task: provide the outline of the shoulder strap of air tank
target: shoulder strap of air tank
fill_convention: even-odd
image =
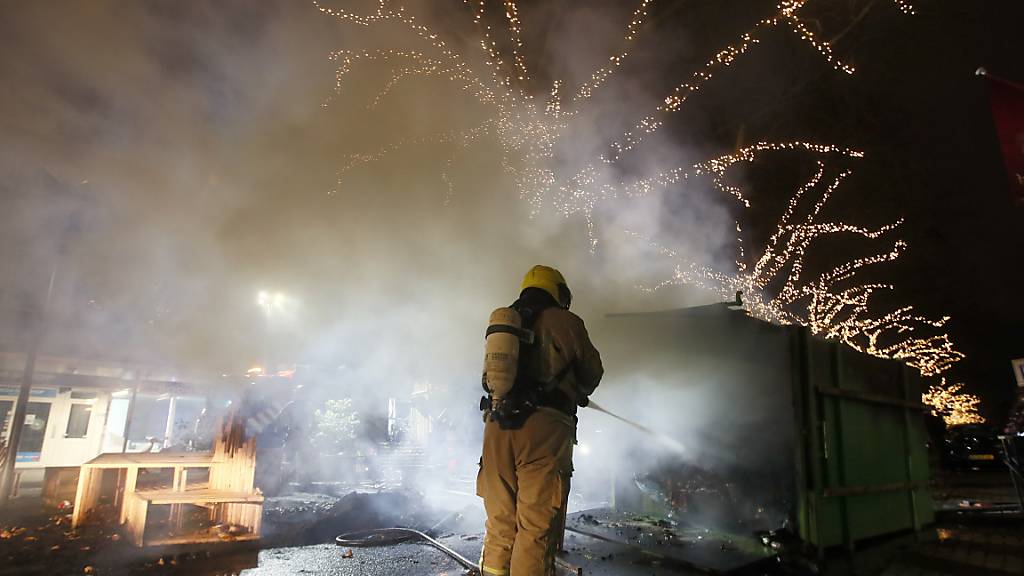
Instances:
[[[485,337],[497,333],[506,333],[511,334],[523,341],[531,344],[533,340],[533,332],[530,330],[518,328],[510,325],[501,324],[499,325],[490,325],[486,330]]]

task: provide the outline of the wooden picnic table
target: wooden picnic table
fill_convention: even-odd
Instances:
[[[187,487],[188,468],[210,468],[216,463],[213,452],[174,453],[104,453],[82,465],[77,490],[72,522],[72,527],[78,527],[96,506],[99,499],[104,470],[114,469],[125,471],[124,490],[123,501],[135,492],[140,469],[174,469],[171,491],[184,492]],[[126,519],[127,507],[122,504],[118,520],[123,523]]]
[[[231,532],[229,539],[259,539],[264,497],[255,484],[255,465],[256,461],[255,438],[245,439],[243,428],[233,416],[222,427],[212,452],[168,453],[104,453],[81,466],[72,523],[76,528],[83,523],[98,504],[106,470],[118,470],[118,487],[122,488],[120,497],[115,492],[114,503],[120,506],[118,516],[132,542],[138,546],[172,543],[193,543],[218,539],[224,535],[215,533],[178,535],[182,522],[182,507],[190,505],[208,508],[210,520],[219,526],[238,527],[242,532]],[[172,530],[169,536],[151,538],[146,536],[146,524],[149,505],[170,505]],[[173,469],[173,479],[170,487],[138,489],[140,469]],[[210,470],[205,486],[188,486],[188,469],[203,468]]]

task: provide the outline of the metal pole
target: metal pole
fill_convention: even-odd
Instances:
[[[126,453],[129,440],[129,435],[137,397],[137,395],[142,378],[140,370],[136,375],[136,382],[132,389],[132,392],[127,410],[123,434],[122,453]]]
[[[269,308],[264,310],[265,314],[264,319],[263,350],[262,371],[262,376],[268,376],[274,373],[274,369],[272,368],[271,349],[272,344],[271,339],[272,332],[270,311]]]
[[[1024,479],[1020,465],[1019,455],[1016,449],[1016,436],[999,436],[1003,449],[1004,462],[1008,467],[1013,486],[1018,499],[1018,512],[1024,512],[1024,490],[1020,482]]]
[[[38,351],[45,333],[49,308],[58,267],[58,263],[54,262],[52,269],[41,315],[30,337],[26,354],[26,361],[18,397],[13,410],[10,435],[8,445],[8,456],[3,463],[3,467],[0,471],[0,507],[8,502],[11,492],[17,453],[25,420],[27,406],[33,380]]]
[[[177,397],[172,394],[169,398],[168,412],[164,435],[163,446],[165,449],[170,447],[173,443],[174,426],[176,417],[176,411]]]

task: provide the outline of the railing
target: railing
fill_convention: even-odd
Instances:
[[[1018,499],[1018,503],[1020,511],[1024,512],[1024,459],[1024,437],[1013,435],[1015,436],[999,436],[1003,447],[1003,455],[1004,461],[1009,469],[1012,482]]]

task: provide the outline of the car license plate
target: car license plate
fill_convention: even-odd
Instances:
[[[994,455],[990,454],[973,454],[968,456],[968,459],[974,461],[991,461],[995,459]]]

